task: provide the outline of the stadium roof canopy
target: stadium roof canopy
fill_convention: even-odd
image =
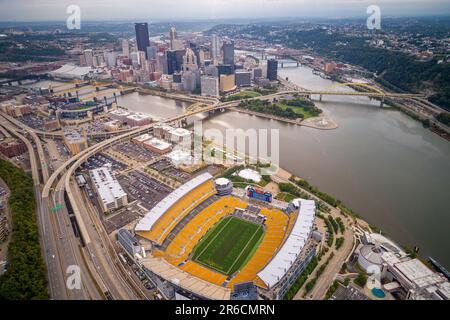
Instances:
[[[205,182],[213,178],[210,173],[206,172],[192,179],[184,184],[180,187],[173,191],[148,212],[139,222],[135,227],[135,231],[150,231],[155,222],[159,220],[167,211],[171,207],[190,192]]]
[[[49,75],[57,78],[72,79],[83,79],[90,74],[94,70],[90,67],[81,67],[70,64],[65,64],[60,68],[56,70],[49,72]]]
[[[295,199],[299,205],[299,214],[291,232],[283,245],[273,258],[258,274],[259,278],[270,288],[277,284],[288,271],[298,257],[306,243],[311,232],[313,226],[315,215],[315,204],[314,200]]]

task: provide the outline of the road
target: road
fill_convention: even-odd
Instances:
[[[33,146],[16,128],[3,117],[0,117],[0,125],[26,144],[29,156],[34,187],[34,193],[37,211],[37,219],[40,236],[41,252],[46,263],[48,278],[49,291],[52,298],[67,299],[65,280],[63,276],[65,272],[61,265],[54,232],[52,230],[52,226],[44,204],[41,199],[41,188],[37,161]]]
[[[39,169],[39,164],[41,168],[43,182],[47,182],[49,175],[47,160],[41,142],[36,134],[29,128],[24,128],[31,136],[35,144],[38,156],[37,158],[33,147],[29,140],[19,133],[19,129],[15,127],[4,118],[17,125],[21,124],[16,120],[7,116],[2,117],[2,125],[26,144],[29,152],[30,161],[33,177],[36,202],[36,210],[41,242],[42,253],[46,263],[50,293],[51,298],[60,300],[73,299],[101,299],[102,297],[98,292],[98,290],[89,285],[92,281],[87,277],[88,273],[84,271],[86,266],[81,258],[79,242],[75,237],[70,224],[68,213],[64,207],[60,210],[53,212],[49,208],[56,208],[56,203],[64,203],[64,192],[58,193],[58,200],[51,203],[48,198],[43,198],[41,192],[42,185],[40,184]],[[66,280],[68,266],[76,265],[80,267],[82,276],[86,275],[84,280],[80,289],[69,289],[66,284]]]
[[[91,156],[115,144],[140,134],[152,131],[153,124],[130,130],[103,141],[84,150],[61,165],[49,176],[48,168],[38,135],[51,136],[51,134],[29,128],[20,123],[21,127],[25,128],[29,132],[36,144],[42,170],[44,185],[41,198],[40,191],[39,172],[36,158],[33,151],[29,152],[38,203],[38,216],[42,223],[43,240],[49,244],[45,249],[47,263],[49,267],[49,276],[52,294],[59,297],[70,298],[78,293],[65,292],[64,280],[62,276],[66,272],[64,267],[72,263],[79,264],[84,256],[87,266],[82,273],[90,273],[100,291],[109,291],[113,298],[122,299],[133,299],[143,296],[135,285],[127,281],[126,272],[118,261],[114,248],[106,232],[97,215],[97,211],[83,195],[74,183],[72,178],[75,170]],[[322,297],[342,264],[346,257],[345,253],[352,244],[351,228],[347,226],[346,230],[344,245],[331,261],[330,266],[319,279],[312,293],[314,297]],[[64,191],[66,191],[78,225],[81,237],[85,246],[81,251],[88,254],[78,256],[74,238],[70,237],[70,232],[66,211],[57,212],[56,219],[52,220],[49,207],[56,207],[57,203],[64,203]],[[260,96],[252,99],[272,99],[281,95],[297,93],[305,95],[315,94],[389,96],[401,97],[405,95],[361,92],[344,93],[327,91],[310,91],[288,90],[265,96]],[[195,114],[229,108],[237,105],[239,101],[226,102],[210,101],[211,104],[162,121],[168,123],[179,121]],[[91,297],[98,297],[92,287],[85,285],[80,295],[84,298]],[[31,143],[27,141],[29,150],[33,150]],[[57,246],[58,240],[62,243],[61,247]],[[10,121],[17,124],[16,119]]]
[[[324,255],[315,270],[308,279],[312,279],[320,266],[321,265],[326,262],[332,251],[334,255],[322,274],[318,278],[314,287],[308,294],[307,299],[318,300],[323,299],[328,289],[331,285],[342,266],[352,251],[353,247],[354,232],[351,226],[351,219],[342,215],[339,209],[337,209],[325,203],[334,219],[340,216],[345,226],[345,231],[343,235],[335,235],[335,239],[339,236],[344,236],[344,242],[339,251],[335,249],[334,243],[326,255]],[[289,183],[305,192],[313,199],[317,201],[320,200],[318,197],[306,190],[300,187],[284,177],[276,176],[272,176],[274,182],[281,183]],[[304,292],[304,285],[294,297],[294,300],[303,299]]]

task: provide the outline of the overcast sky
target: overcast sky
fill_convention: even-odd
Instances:
[[[397,16],[444,14],[450,14],[450,0],[0,0],[0,21],[63,21],[67,19],[66,8],[73,3],[81,8],[82,19],[91,20],[122,20],[139,19],[147,21],[156,20],[190,19],[194,18],[203,19],[238,18],[250,17],[255,18],[290,17],[298,16],[305,17],[366,17],[366,10],[368,6],[374,4],[380,6],[382,15]]]

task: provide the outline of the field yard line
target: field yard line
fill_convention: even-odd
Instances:
[[[237,257],[232,265],[227,271],[226,273],[228,274],[233,267],[239,259],[240,257],[254,237],[259,230],[261,226],[258,226],[258,227],[246,245],[242,250],[238,257]]]
[[[214,242],[215,239],[222,231],[228,224],[232,219],[229,219],[216,235],[215,235],[213,239],[211,239],[207,245],[201,252],[197,257],[197,260],[200,259],[201,256],[204,252],[210,245],[210,244]]]

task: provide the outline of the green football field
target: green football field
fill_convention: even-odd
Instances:
[[[263,237],[264,231],[262,226],[234,217],[227,217],[218,222],[201,240],[194,249],[193,260],[201,264],[227,275],[231,275],[245,264],[254,253],[256,249]]]

